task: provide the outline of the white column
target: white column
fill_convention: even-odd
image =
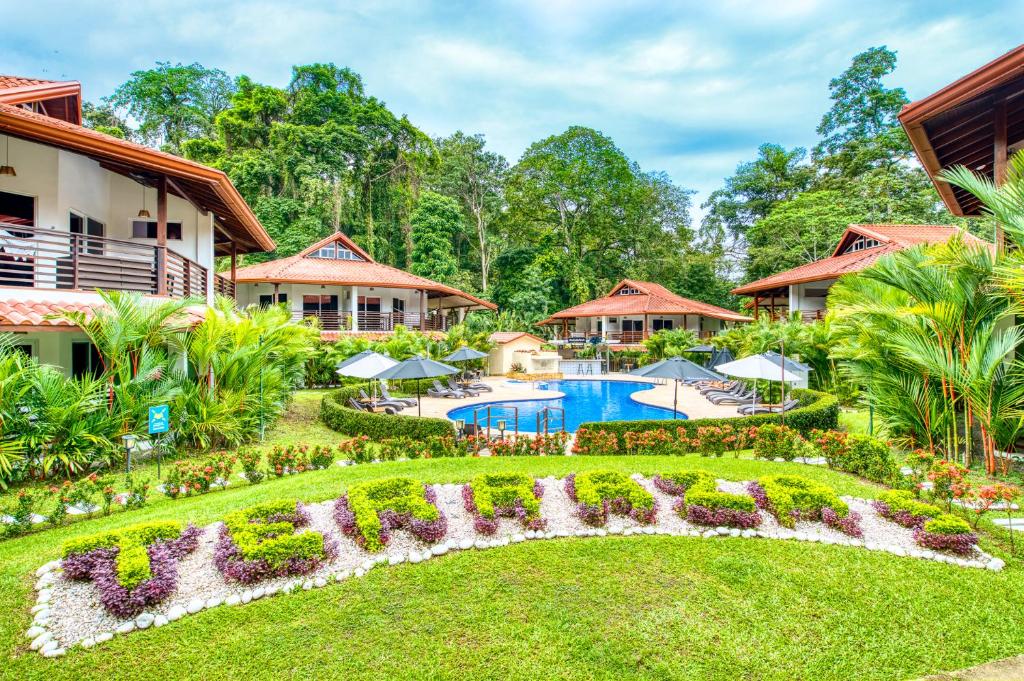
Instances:
[[[788,286],[789,309],[790,313],[798,311],[801,309],[801,285],[799,284]]]
[[[460,307],[457,311],[458,324],[463,324],[465,319],[466,313],[466,307]]]
[[[352,331],[359,331],[358,314],[358,286],[351,286],[351,299],[350,306],[352,322]]]
[[[601,316],[602,326],[602,337],[607,340],[608,336],[608,330],[609,332],[608,326],[609,322],[608,321],[608,316]]]

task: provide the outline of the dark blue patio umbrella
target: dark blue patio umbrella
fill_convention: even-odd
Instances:
[[[707,366],[713,368],[719,365],[734,361],[735,359],[731,351],[726,348],[715,349],[708,362]]]
[[[674,394],[673,418],[677,418],[678,390],[678,384],[680,380],[706,379],[711,380],[723,380],[723,376],[681,357],[672,357],[631,371],[630,375],[653,378],[663,378],[675,380]]]
[[[375,376],[376,379],[391,380],[434,378],[457,373],[457,369],[448,365],[420,356],[416,356],[403,361]],[[416,382],[418,415],[421,416],[420,383]]]

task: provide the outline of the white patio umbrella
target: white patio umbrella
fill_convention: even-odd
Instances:
[[[780,381],[784,384],[799,381],[800,377],[788,371],[777,361],[763,355],[753,355],[715,366],[715,370],[731,376],[761,380]],[[756,403],[756,387],[755,394],[752,400],[752,405]]]
[[[339,364],[336,373],[343,376],[368,379],[368,387],[372,385],[370,381],[384,371],[398,364],[397,361],[385,355],[371,351],[365,351]]]

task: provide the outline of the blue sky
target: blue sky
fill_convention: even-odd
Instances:
[[[530,143],[577,123],[602,130],[645,169],[666,171],[679,185],[697,190],[697,205],[764,141],[811,147],[816,124],[828,106],[827,80],[841,72],[857,52],[882,43],[898,51],[900,64],[890,83],[904,87],[912,99],[925,95],[1019,44],[1024,2],[931,2],[791,0],[672,2],[529,0],[487,3],[305,0],[301,2],[157,0],[60,2],[4,0],[4,39],[0,44],[0,73],[81,80],[88,100],[106,95],[133,70],[152,66],[155,61],[197,62],[272,84],[286,85],[292,64],[328,61],[352,67],[363,76],[369,91],[433,136],[460,130],[485,134],[491,146],[514,162]]]

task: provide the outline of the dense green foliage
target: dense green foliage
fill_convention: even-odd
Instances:
[[[300,384],[316,331],[302,325],[288,324],[288,313],[280,308],[237,310],[226,299],[205,310],[203,321],[190,326],[188,311],[194,300],[146,301],[139,294],[102,292],[104,303],[88,315],[77,311],[65,313],[68,321],[81,328],[100,354],[102,366],[96,375],[72,380],[58,369],[24,358],[7,339],[0,337],[0,459],[0,485],[29,476],[78,475],[94,467],[112,466],[124,456],[123,434],[146,438],[149,406],[169,404],[172,426],[166,444],[176,450],[206,449],[214,446],[235,445],[258,436],[261,424],[271,424],[284,409],[292,390]]]
[[[795,524],[795,515],[807,517],[820,517],[821,509],[830,508],[840,517],[849,515],[849,509],[832,488],[799,475],[771,475],[760,478],[758,482],[764,490],[769,504],[769,509],[781,525],[792,528]]]
[[[511,508],[518,502],[524,510],[527,521],[540,515],[540,501],[534,494],[535,480],[527,474],[511,472],[509,473],[485,474],[477,476],[471,482],[473,499],[477,512],[482,516],[489,519],[495,518],[496,508]]]
[[[292,500],[278,500],[265,502],[227,514],[223,520],[225,527],[242,558],[247,561],[263,560],[276,569],[291,560],[319,559],[324,557],[324,539],[322,533],[311,531],[296,533],[294,523],[280,518],[295,516],[298,502]]]
[[[358,411],[350,407],[347,401],[351,398],[357,398],[360,387],[353,386],[332,390],[322,400],[320,417],[324,424],[333,430],[346,435],[365,435],[376,441],[394,438],[406,437],[421,441],[433,436],[454,436],[454,424],[446,419],[425,417],[419,418],[381,413]]]
[[[388,511],[400,515],[408,514],[414,519],[427,522],[436,521],[439,517],[438,507],[426,499],[424,483],[405,477],[395,477],[375,480],[354,485],[349,489],[347,495],[349,508],[354,517],[356,527],[363,540],[362,547],[368,551],[374,552],[383,550],[381,512]]]

